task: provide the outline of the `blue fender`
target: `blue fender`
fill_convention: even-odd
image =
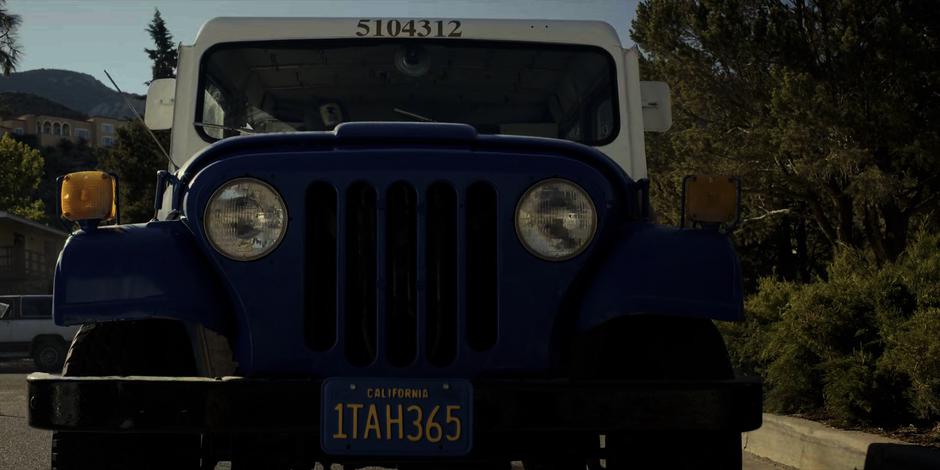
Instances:
[[[82,323],[155,318],[177,319],[200,324],[223,333],[231,330],[232,320],[229,298],[197,245],[189,228],[181,220],[97,228],[87,232],[77,232],[68,239],[58,260],[55,273],[53,316],[58,325],[70,325]]]
[[[683,229],[647,224],[628,224],[617,236],[587,287],[581,301],[577,326],[579,331],[585,331],[614,318],[634,314],[672,315],[733,321],[742,319],[743,303],[740,265],[732,244],[726,236],[715,231]]]

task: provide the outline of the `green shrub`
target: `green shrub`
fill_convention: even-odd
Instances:
[[[875,370],[873,357],[862,351],[858,351],[853,354],[834,358],[822,363],[823,375],[823,384],[822,391],[824,407],[827,415],[840,423],[851,424],[858,422],[870,422],[875,401],[874,383]]]
[[[739,324],[722,325],[733,363],[741,373],[763,375],[766,386],[766,407],[770,412],[824,415],[843,424],[892,425],[911,419],[930,421],[940,419],[940,234],[917,236],[897,263],[878,266],[862,253],[844,249],[828,267],[828,279],[803,284],[767,279],[760,280],[758,291],[746,300],[747,319]]]
[[[923,235],[916,237],[899,261],[898,267],[911,292],[915,295],[917,308],[940,307],[940,266],[940,233],[928,235]]]
[[[768,388],[765,403],[768,411],[780,413],[811,413],[818,410],[822,406],[821,383],[821,376],[818,364],[820,359],[796,341],[771,345],[773,352],[764,376]]]
[[[909,389],[905,392],[915,414],[922,418],[940,417],[940,308],[932,307],[917,311],[900,329],[900,333],[891,338],[888,350],[882,359],[885,367],[907,377],[910,383]]]
[[[881,365],[883,369],[902,377],[909,383],[904,391],[911,410],[918,418],[927,420],[940,418],[940,234],[918,236],[908,248],[899,262],[883,275],[892,277],[905,286],[905,292],[895,304],[882,306],[881,318],[886,319],[893,313],[895,321],[885,321],[890,324],[883,328],[886,348]]]
[[[759,283],[759,289],[756,294],[747,299],[745,307],[748,313],[747,321],[732,323],[723,323],[719,325],[729,345],[729,353],[736,368],[741,372],[748,375],[763,375],[767,366],[766,347],[773,336],[773,329],[780,319],[780,314],[790,302],[790,298],[794,288],[793,284],[775,281],[771,279],[762,279]]]

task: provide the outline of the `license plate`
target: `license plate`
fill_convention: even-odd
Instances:
[[[321,446],[326,453],[337,455],[404,455],[417,456],[462,455],[469,453],[472,443],[472,386],[467,380],[429,379],[350,378],[331,378],[324,381],[322,389],[321,434]]]

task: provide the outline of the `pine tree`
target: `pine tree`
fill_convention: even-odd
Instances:
[[[118,129],[116,143],[98,158],[99,169],[117,174],[119,179],[122,223],[134,223],[145,222],[153,216],[154,196],[157,170],[166,169],[166,161],[155,144],[144,125],[136,120],[126,126]],[[164,148],[169,148],[169,133],[157,133]]]
[[[21,22],[21,16],[9,13],[6,7],[6,0],[0,0],[0,71],[6,76],[14,72],[18,63],[22,51],[18,42],[16,33]]]
[[[156,8],[153,18],[146,30],[154,41],[155,49],[145,49],[146,53],[153,62],[152,69],[152,79],[169,78],[175,78],[175,69],[177,64],[178,52],[173,42],[172,36],[167,28],[159,10]]]
[[[821,3],[808,0],[646,0],[639,5],[631,36],[646,55],[645,72],[653,78],[667,80],[673,91],[675,125],[667,135],[651,138],[651,174],[658,171],[660,180],[678,180],[681,174],[704,171],[727,172],[744,176],[747,212],[741,235],[754,244],[753,263],[772,253],[795,253],[799,259],[812,261],[825,252],[813,246],[828,246],[829,253],[844,246],[870,250],[879,262],[894,260],[905,248],[912,231],[925,222],[937,229],[940,207],[940,101],[940,68],[940,11],[931,1],[835,0]],[[673,187],[655,188],[666,194],[675,194]],[[775,270],[780,263],[769,263],[763,267]],[[766,244],[779,245],[780,250],[768,250]],[[799,252],[801,243],[809,252]]]

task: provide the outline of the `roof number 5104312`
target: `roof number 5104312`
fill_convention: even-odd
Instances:
[[[462,37],[461,24],[460,20],[437,20],[417,19],[405,20],[393,19],[389,20],[375,19],[360,19],[356,27],[356,36],[361,37],[371,36],[376,37],[397,37],[401,36],[416,37]]]

